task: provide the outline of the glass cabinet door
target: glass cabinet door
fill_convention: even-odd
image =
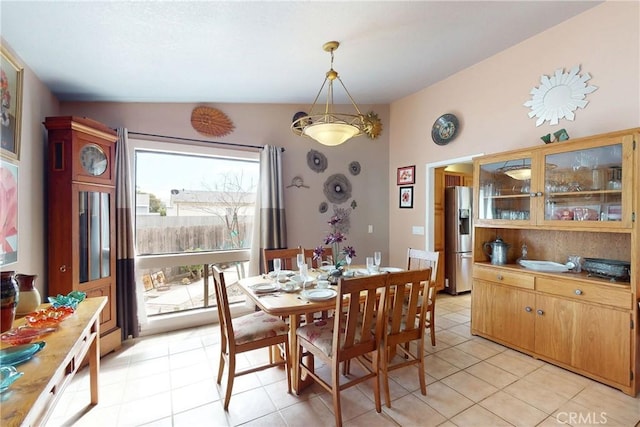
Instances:
[[[520,158],[481,164],[478,171],[479,185],[477,215],[478,220],[506,221],[531,221],[531,194],[535,191],[531,187],[532,157]]]
[[[622,143],[608,145],[572,151],[561,152],[545,156],[544,174],[545,195],[544,200],[544,221],[572,221],[576,226],[586,225],[585,221],[613,222],[612,226],[619,225],[623,218],[624,175],[630,172],[624,169],[624,147]]]
[[[110,261],[109,257],[110,247],[109,221],[110,197],[109,193],[90,191],[78,191],[79,203],[79,279],[80,283],[96,280],[110,275]]]

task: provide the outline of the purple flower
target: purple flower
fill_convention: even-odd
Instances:
[[[340,222],[341,222],[342,218],[337,215],[333,215],[328,222],[330,225],[334,226]]]
[[[323,255],[325,251],[324,247],[320,246],[319,246],[315,248],[313,254],[313,259],[322,259],[322,255]]]
[[[352,258],[356,257],[356,253],[355,249],[351,246],[347,246],[343,248],[342,252],[343,254]]]
[[[346,236],[343,234],[339,232],[334,232],[327,235],[324,240],[324,243],[327,244],[341,243],[342,241],[346,240]]]

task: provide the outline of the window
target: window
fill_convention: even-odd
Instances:
[[[132,144],[135,176],[135,229],[138,264],[136,275],[144,287],[145,310],[148,316],[215,306],[216,302],[212,279],[205,278],[205,263],[215,263],[227,269],[230,300],[241,301],[244,297],[234,285],[235,279],[242,277],[247,267],[252,231],[259,171],[258,153],[229,151],[208,147],[130,140]]]

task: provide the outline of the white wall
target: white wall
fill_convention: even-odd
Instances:
[[[21,131],[21,143],[19,161],[10,161],[18,166],[18,213],[18,262],[1,267],[3,271],[12,270],[18,273],[37,274],[36,286],[42,294],[45,290],[47,266],[46,261],[46,231],[45,174],[46,166],[46,131],[42,123],[45,116],[58,114],[58,101],[21,59],[18,53],[13,51],[2,39],[1,42],[24,68]]]

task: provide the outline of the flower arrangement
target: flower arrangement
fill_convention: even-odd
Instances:
[[[346,240],[346,233],[349,227],[349,221],[350,209],[334,208],[334,214],[327,223],[331,225],[331,230],[324,239],[323,243],[326,245],[331,245],[333,249],[334,265],[336,270],[340,270],[341,267],[346,264],[346,257],[352,258],[356,257],[356,250],[351,246],[346,246],[340,250],[340,244]],[[314,249],[313,259],[322,259],[325,249],[323,246],[319,246]]]

